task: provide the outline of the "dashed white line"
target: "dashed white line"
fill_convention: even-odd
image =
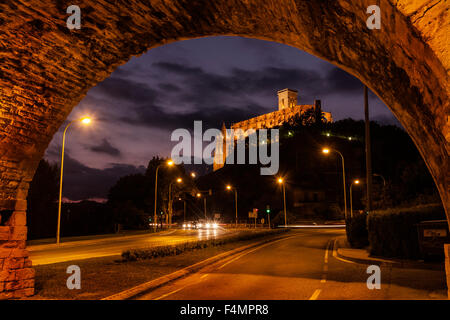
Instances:
[[[317,299],[321,292],[321,289],[316,289],[318,290],[315,290],[313,294],[310,298],[309,300],[317,300]]]

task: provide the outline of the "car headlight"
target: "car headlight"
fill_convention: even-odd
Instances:
[[[200,223],[197,225],[200,229],[202,226],[202,224]]]
[[[218,228],[218,224],[216,223],[214,223],[213,226],[214,229],[217,229]]]
[[[190,228],[191,226],[191,224],[188,224],[187,227]]]
[[[210,228],[210,224],[208,222],[206,225],[206,228]]]
[[[182,227],[185,228],[186,228],[186,224],[183,224]]]

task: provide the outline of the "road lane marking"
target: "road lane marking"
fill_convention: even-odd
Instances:
[[[333,256],[334,258],[343,262],[349,263],[352,264],[356,264],[356,262],[351,261],[341,258],[337,256],[337,249],[336,245],[337,239],[335,239],[333,245]]]
[[[254,249],[240,254],[234,258],[228,261],[216,269],[219,270],[223,268],[227,265],[239,259],[244,256],[249,254],[255,251],[270,245],[284,240],[290,239],[294,237],[302,236],[304,235],[297,235],[293,236],[284,238],[274,241],[272,241],[266,244],[260,246]]]
[[[321,292],[321,289],[317,289],[309,299],[310,300],[317,300],[317,299]]]
[[[182,290],[188,286],[183,286],[185,287],[182,287],[176,290],[170,292],[166,294],[160,296],[152,300],[160,300],[168,296],[178,292]]]
[[[205,274],[201,276],[200,279],[202,279],[208,276],[210,274]]]
[[[328,263],[328,258],[330,243],[331,243],[330,240],[327,244],[327,246],[325,251],[324,262],[325,264]]]

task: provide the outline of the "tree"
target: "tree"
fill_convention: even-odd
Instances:
[[[114,223],[123,225],[126,228],[145,228],[148,224],[148,219],[150,216],[150,205],[152,197],[152,189],[150,181],[145,175],[139,174],[135,174],[122,177],[118,181],[110,190],[108,196],[108,205],[111,209]]]
[[[58,199],[59,183],[59,167],[55,164],[51,164],[43,158],[39,163],[38,167],[32,181],[31,181],[27,199],[27,214],[28,236],[29,239],[52,236],[56,233],[57,209],[56,203]]]

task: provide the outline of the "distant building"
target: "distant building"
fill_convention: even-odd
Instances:
[[[315,100],[313,105],[298,105],[298,91],[286,88],[277,92],[278,96],[278,110],[236,123],[231,125],[231,129],[237,130],[238,129],[245,131],[252,129],[256,130],[265,128],[268,129],[282,125],[294,117],[301,114],[310,109],[315,108],[321,108],[321,100]],[[229,151],[224,140],[222,143],[224,152],[221,154],[215,153],[213,169],[215,171],[223,167]],[[327,112],[323,112],[323,116],[328,123],[333,121],[331,113]],[[227,128],[223,124],[222,131],[223,136],[226,136],[225,132]]]

